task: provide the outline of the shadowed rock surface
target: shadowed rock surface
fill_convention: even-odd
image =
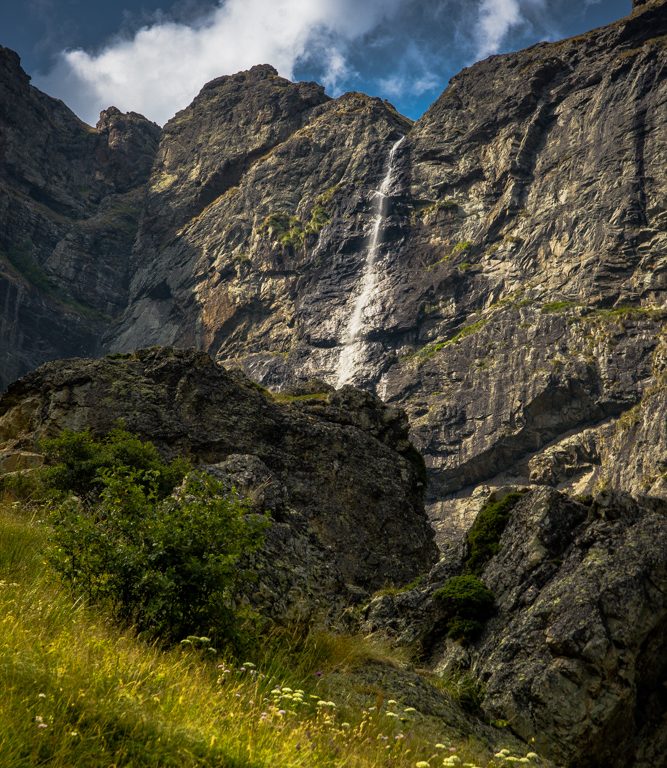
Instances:
[[[124,114],[112,107],[102,113],[95,129],[83,123],[61,102],[32,87],[16,53],[0,46],[0,392],[19,375],[49,359],[80,354],[99,354],[101,337],[110,319],[126,305],[130,259],[146,183],[157,146],[160,128],[136,113]]]
[[[531,491],[517,503],[500,538],[498,553],[489,560],[480,577],[495,595],[496,613],[487,623],[480,638],[466,646],[445,637],[442,606],[434,592],[449,578],[465,571],[466,550],[434,567],[422,587],[375,597],[361,614],[363,630],[388,634],[403,643],[421,646],[429,661],[445,676],[471,674],[483,685],[482,708],[488,718],[506,720],[512,731],[526,741],[534,738],[537,749],[560,765],[591,768],[664,765],[667,731],[667,502],[608,493],[580,502],[547,488]]]
[[[275,616],[286,618],[295,613],[328,615],[388,583],[407,583],[435,558],[433,535],[423,509],[423,463],[409,441],[406,416],[398,409],[387,407],[371,394],[349,388],[280,404],[239,372],[226,372],[202,352],[157,349],[98,360],[68,360],[49,363],[12,385],[0,401],[0,447],[5,461],[38,450],[39,439],[65,428],[105,433],[121,418],[128,429],[154,442],[166,455],[185,454],[254,499],[257,508],[269,510],[275,522],[268,535],[266,565],[255,593]]]
[[[377,210],[375,193],[385,176],[390,148],[402,134],[382,226],[375,289],[363,312],[363,331],[352,381],[407,409],[413,437],[429,466],[428,501],[440,543],[463,533],[479,508],[477,497],[509,484],[542,484],[586,494],[603,486],[667,497],[664,475],[667,445],[655,418],[645,426],[641,465],[625,470],[606,439],[627,424],[619,419],[662,385],[654,364],[666,315],[666,237],[667,5],[660,0],[639,5],[628,18],[588,34],[483,61],[457,75],[429,111],[413,127],[385,102],[354,93],[330,101],[315,84],[291,84],[266,66],[214,81],[165,127],[149,184],[128,308],[106,340],[112,349],[128,350],[147,343],[196,345],[269,387],[279,389],[318,376],[335,385],[350,317],[363,284],[368,243]]]

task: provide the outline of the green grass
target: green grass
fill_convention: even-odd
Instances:
[[[660,317],[664,314],[664,310],[658,307],[631,305],[622,305],[607,309],[595,309],[590,314],[583,318],[585,320],[589,319],[610,320],[610,321],[645,317]]]
[[[29,509],[7,500],[0,502],[0,700],[0,752],[3,768],[100,768],[111,765],[120,768],[234,768],[340,766],[413,768],[418,761],[439,757],[438,734],[416,711],[401,706],[397,701],[379,698],[374,706],[360,707],[347,701],[345,690],[338,690],[335,703],[328,698],[327,679],[330,672],[346,670],[353,682],[356,670],[368,663],[397,663],[395,652],[367,639],[336,636],[325,633],[306,636],[296,632],[291,640],[269,638],[256,666],[210,658],[190,645],[167,650],[141,642],[130,632],[116,629],[103,614],[72,598],[47,569],[43,556],[51,532],[45,523],[30,517]],[[480,766],[499,765],[486,748],[463,739],[452,746],[465,762]]]
[[[464,339],[480,331],[488,322],[489,318],[483,318],[475,322],[465,326],[448,339],[431,343],[414,353],[411,357],[416,359],[420,364],[430,359],[436,354],[443,349],[457,344]]]
[[[565,300],[555,301],[544,304],[541,308],[541,312],[545,314],[555,313],[559,313],[576,306],[576,302]]]
[[[29,282],[36,288],[42,292],[50,295],[56,291],[56,287],[50,278],[32,255],[32,248],[30,243],[24,243],[23,245],[10,248],[5,255],[10,264]]]
[[[427,269],[431,270],[438,266],[449,262],[457,257],[470,252],[473,248],[474,245],[472,241],[466,241],[457,242],[453,247],[452,250],[438,261],[428,266]]]
[[[271,397],[275,402],[282,403],[307,402],[328,402],[328,393],[324,392],[320,393],[311,393],[296,395],[285,392],[278,392],[274,393],[271,393]]]

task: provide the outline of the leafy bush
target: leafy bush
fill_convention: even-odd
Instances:
[[[509,519],[510,512],[522,497],[524,493],[518,492],[513,492],[506,495],[502,500],[487,502],[477,516],[467,535],[468,553],[466,561],[466,571],[476,575],[480,575],[487,563],[498,551],[500,539]]]
[[[495,609],[494,595],[477,576],[469,574],[450,578],[434,593],[434,597],[438,602],[443,610],[447,635],[453,639],[472,640],[481,632],[485,621],[493,615]]]
[[[59,463],[45,470],[46,484],[57,490],[75,492],[77,496],[63,494],[50,515],[54,533],[49,559],[61,576],[77,593],[109,608],[114,618],[164,642],[174,642],[190,634],[209,635],[215,643],[239,647],[237,597],[246,575],[238,566],[240,556],[259,547],[267,520],[262,516],[248,514],[247,506],[236,494],[229,494],[222,482],[204,473],[190,472],[177,490],[170,494],[183,472],[183,462],[164,463],[154,447],[119,428],[99,443],[88,433],[66,433],[48,443],[51,459],[60,458]]]
[[[165,462],[153,444],[142,440],[119,426],[97,441],[88,430],[79,432],[64,430],[58,437],[43,441],[41,446],[49,465],[44,470],[42,478],[46,487],[63,492],[72,492],[85,499],[97,496],[103,488],[105,471],[110,471],[117,476],[135,474],[135,481],[145,485],[150,481],[160,498],[167,496],[184,477],[190,466],[186,460],[179,458],[170,463]],[[143,480],[138,476],[137,472],[143,473]]]

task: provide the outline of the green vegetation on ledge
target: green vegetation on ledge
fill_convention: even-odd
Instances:
[[[472,641],[480,634],[487,619],[491,617],[495,610],[495,601],[493,593],[488,589],[478,577],[472,574],[467,574],[450,578],[434,593],[434,597],[439,604],[444,613],[446,632],[448,637],[466,642]]]
[[[491,500],[484,505],[476,517],[466,537],[468,549],[465,565],[466,571],[479,577],[490,559],[498,552],[500,539],[509,519],[510,513],[523,496],[523,492],[510,492],[499,501]]]
[[[481,330],[488,322],[489,318],[483,318],[475,322],[465,326],[458,331],[451,337],[445,340],[431,343],[416,352],[413,356],[421,363],[431,358],[437,353],[443,349],[456,344]]]

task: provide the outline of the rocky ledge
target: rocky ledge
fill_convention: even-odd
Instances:
[[[442,676],[472,676],[479,686],[482,710],[491,721],[503,720],[513,732],[561,765],[579,768],[653,768],[664,763],[667,740],[667,502],[649,497],[636,498],[606,491],[595,498],[574,498],[545,487],[518,496],[489,559],[476,571],[496,603],[481,633],[466,644],[448,637],[447,611],[439,590],[453,578],[472,573],[472,539],[457,553],[438,563],[422,586],[401,592],[376,596],[361,614],[363,630],[388,634],[397,641],[421,648],[425,658]],[[487,504],[486,538],[490,530]]]

